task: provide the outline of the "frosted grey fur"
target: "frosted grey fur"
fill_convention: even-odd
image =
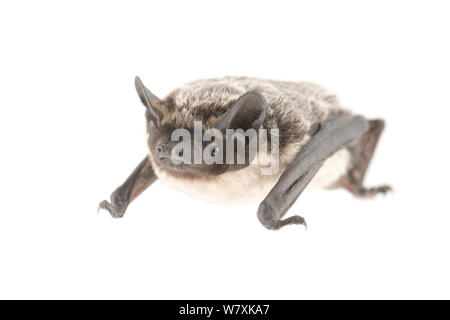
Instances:
[[[313,124],[325,119],[332,109],[339,110],[339,103],[337,97],[326,89],[312,83],[304,82],[288,82],[242,77],[226,77],[222,78],[198,80],[186,84],[174,90],[166,97],[162,99],[158,107],[163,114],[163,124],[167,123],[179,127],[192,127],[194,119],[202,121],[206,127],[211,127],[229,108],[240,96],[249,91],[255,90],[263,95],[268,104],[266,116],[264,123],[264,128],[269,129],[276,128],[280,129],[280,150],[291,143],[301,142]]]

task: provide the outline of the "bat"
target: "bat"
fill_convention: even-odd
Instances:
[[[305,82],[288,82],[242,77],[228,77],[193,81],[175,89],[161,100],[145,87],[139,77],[135,77],[135,84],[138,95],[145,108],[148,153],[127,179],[110,195],[110,201],[104,200],[99,205],[99,209],[105,209],[115,218],[123,217],[130,203],[158,179],[164,184],[192,196],[223,204],[237,203],[260,202],[257,216],[262,225],[270,230],[277,230],[287,225],[298,224],[307,226],[305,219],[298,214],[284,219],[285,214],[308,185],[330,188],[344,188],[357,197],[370,198],[379,193],[388,193],[392,188],[387,185],[368,188],[362,183],[385,124],[384,120],[379,119],[369,120],[342,107],[336,95],[316,84]]]

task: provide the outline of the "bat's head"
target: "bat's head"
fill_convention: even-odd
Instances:
[[[143,85],[140,79],[136,77],[136,88],[139,96],[146,109],[146,119],[148,136],[147,141],[150,151],[152,162],[156,169],[178,177],[199,178],[217,176],[226,172],[243,169],[253,161],[260,136],[258,131],[263,125],[267,105],[265,100],[260,93],[252,91],[246,93],[231,103],[225,112],[219,113],[214,119],[213,123],[204,120],[211,117],[211,110],[196,115],[196,119],[185,119],[181,108],[167,107],[167,101],[160,100]]]

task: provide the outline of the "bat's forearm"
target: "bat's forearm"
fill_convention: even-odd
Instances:
[[[124,214],[129,204],[138,196],[157,179],[150,161],[147,155],[141,162],[123,184],[118,187],[111,195],[110,202],[105,200],[100,203],[99,209],[104,209],[109,211],[113,217],[122,217]]]
[[[360,116],[344,116],[331,117],[321,123],[319,128],[311,138],[310,140],[294,159],[280,177],[277,183],[260,205],[258,209],[258,217],[261,223],[266,227],[270,229],[278,229],[289,224],[302,224],[306,226],[306,223],[302,217],[298,216],[294,216],[283,220],[281,219],[287,211],[307,186],[321,167],[325,160],[334,153],[365,132],[368,128],[367,120]]]

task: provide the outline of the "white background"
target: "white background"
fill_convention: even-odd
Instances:
[[[448,187],[448,147],[450,54],[448,4],[444,1],[360,1],[258,2],[231,1],[215,2],[85,1],[3,1],[0,6],[0,134],[2,150],[0,174],[0,298],[413,298],[450,298],[450,218]],[[357,200],[345,191],[306,190],[288,214],[301,214],[308,220],[309,230],[294,225],[275,232],[264,229],[256,218],[257,205],[229,207],[202,203],[155,183],[130,206],[123,220],[113,220],[106,212],[96,215],[97,204],[122,182],[146,154],[144,110],[134,90],[134,75],[140,75],[148,87],[161,97],[188,80],[227,75],[242,75],[287,80],[305,80],[317,82],[337,93],[344,105],[370,117],[386,118],[387,126],[366,180],[368,185],[391,183],[396,192],[372,201]]]

